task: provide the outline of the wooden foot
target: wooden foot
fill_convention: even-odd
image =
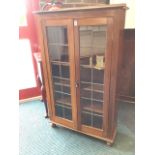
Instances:
[[[112,146],[112,143],[111,142],[107,142],[108,147],[109,146]]]
[[[56,124],[52,123],[52,127],[56,127]]]
[[[48,116],[47,114],[45,117],[46,119],[50,117]]]

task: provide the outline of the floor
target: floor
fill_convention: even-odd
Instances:
[[[49,120],[44,118],[45,112],[43,103],[40,101],[32,101],[34,102],[29,102],[21,104],[19,109],[20,117],[20,125],[19,129],[20,133],[20,137],[19,142],[20,140],[19,149],[20,155],[134,155],[135,149],[135,111],[134,104],[128,103],[119,103],[118,110],[119,108],[118,123],[118,130],[115,142],[111,147],[107,146],[105,142],[70,130],[60,127],[52,128]]]

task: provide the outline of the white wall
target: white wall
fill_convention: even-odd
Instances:
[[[135,0],[110,0],[110,3],[113,4],[122,3],[126,3],[128,8],[129,8],[126,12],[125,29],[126,28],[135,28]]]

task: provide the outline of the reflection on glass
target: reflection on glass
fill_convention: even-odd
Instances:
[[[101,25],[99,26],[81,26],[80,29],[80,83],[80,95],[81,115],[81,119],[82,117],[81,123],[85,125],[90,126],[97,128],[102,129],[104,128],[103,119],[104,115],[103,114],[104,83],[104,77],[105,59],[106,39],[106,26]]]
[[[47,35],[48,43],[48,49],[50,58],[52,75],[53,86],[55,106],[55,112],[56,116],[67,119],[72,120],[72,113],[71,100],[70,81],[70,73],[69,60],[68,47],[67,28],[65,27],[57,27],[53,26],[51,27],[47,27],[46,31]]]
[[[68,43],[67,32],[67,28],[65,27],[47,27],[46,32],[47,30],[47,38],[48,42],[49,54],[50,58],[54,61],[68,62],[69,61],[68,57],[69,59],[68,52]]]

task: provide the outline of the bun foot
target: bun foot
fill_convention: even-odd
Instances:
[[[46,119],[50,117],[48,116],[47,114],[45,117]]]
[[[52,127],[56,127],[56,124],[54,123],[52,123]]]
[[[112,143],[111,142],[107,142],[108,147],[109,146],[112,146]]]

